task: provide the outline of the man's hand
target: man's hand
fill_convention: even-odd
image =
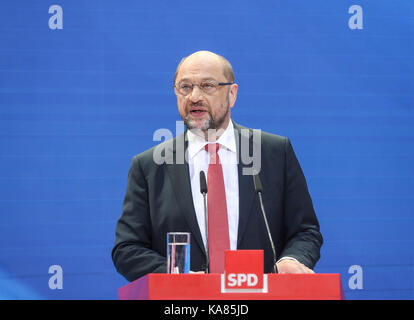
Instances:
[[[313,273],[315,272],[304,265],[294,260],[290,259],[283,259],[276,264],[278,271],[278,273],[282,274],[291,273],[303,273],[310,274],[308,273]]]

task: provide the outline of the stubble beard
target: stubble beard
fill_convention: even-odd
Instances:
[[[189,130],[194,131],[201,131],[202,133],[206,133],[210,130],[216,130],[220,128],[224,123],[229,112],[229,100],[227,97],[226,105],[224,108],[224,113],[218,115],[215,119],[210,110],[207,110],[208,118],[203,120],[201,124],[196,120],[190,118],[189,111],[183,119],[184,123]]]

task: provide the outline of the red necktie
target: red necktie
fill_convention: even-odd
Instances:
[[[208,239],[209,251],[210,273],[224,273],[225,262],[225,250],[230,249],[229,232],[225,189],[223,175],[222,167],[218,153],[219,144],[211,144],[204,147],[209,152],[210,160],[208,171],[208,194],[207,198],[208,214]]]

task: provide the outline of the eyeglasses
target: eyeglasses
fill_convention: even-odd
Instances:
[[[221,86],[230,85],[235,84],[233,83],[217,83],[219,82],[208,80],[210,81],[203,81],[199,84],[194,84],[190,82],[185,81],[181,82],[176,85],[172,86],[175,87],[178,93],[185,96],[189,94],[193,91],[194,86],[199,86],[200,90],[207,94],[212,94],[218,90]]]

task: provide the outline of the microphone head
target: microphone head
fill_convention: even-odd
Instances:
[[[262,184],[258,174],[255,174],[253,175],[254,185],[256,193],[262,193],[263,187],[262,189]]]
[[[202,194],[207,193],[207,188],[206,177],[204,171],[200,171],[200,191]]]

